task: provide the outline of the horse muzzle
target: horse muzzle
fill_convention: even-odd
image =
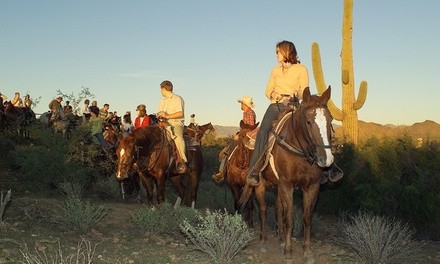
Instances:
[[[326,149],[325,154],[327,155],[319,155],[317,156],[316,161],[319,167],[323,168],[328,167],[330,167],[333,162],[334,162],[334,157],[330,150],[329,152]]]
[[[122,173],[118,172],[117,174],[116,172],[116,176],[117,180],[122,180],[128,178],[128,173]]]

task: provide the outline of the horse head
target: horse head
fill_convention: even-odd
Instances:
[[[120,180],[124,179],[128,177],[128,173],[130,170],[134,162],[136,153],[135,148],[135,139],[133,135],[129,135],[124,138],[120,138],[119,144],[116,150],[117,162],[116,179]]]
[[[330,99],[331,91],[330,85],[327,90],[320,96],[316,95],[311,95],[308,86],[303,93],[303,99],[298,109],[297,113],[299,113],[299,123],[298,128],[303,136],[303,139],[308,146],[306,153],[309,159],[316,161],[319,167],[328,167],[334,162],[334,157],[331,151],[332,131],[331,123],[333,119],[327,105],[328,100]]]

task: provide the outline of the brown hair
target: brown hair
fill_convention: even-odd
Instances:
[[[170,81],[166,80],[164,81],[160,84],[161,89],[162,88],[163,88],[168,91],[173,91],[173,85]]]
[[[297,52],[295,46],[292,42],[284,40],[285,41],[278,42],[276,46],[276,47],[281,53],[284,57],[285,58],[284,62],[295,64],[300,63],[300,62],[298,59]]]

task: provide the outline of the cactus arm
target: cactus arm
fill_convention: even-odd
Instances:
[[[366,100],[367,90],[367,83],[366,81],[362,81],[360,85],[356,102],[353,104],[353,108],[356,110],[358,110],[362,107]]]
[[[327,87],[324,80],[324,76],[322,68],[320,52],[318,43],[314,42],[313,44],[312,42],[312,63],[313,73],[318,92],[319,94],[323,94],[323,93],[327,88]],[[330,99],[327,104],[330,112],[332,114],[333,118],[339,121],[342,121],[343,115],[342,111],[336,106],[332,100],[333,99]]]
[[[319,46],[317,42],[313,42],[312,45],[312,63],[313,73],[315,81],[319,94],[322,94],[326,89],[327,88],[324,80],[324,76],[322,68],[320,52]]]

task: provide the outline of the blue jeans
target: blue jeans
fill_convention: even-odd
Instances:
[[[110,148],[111,146],[111,144],[106,141],[105,140],[102,133],[97,133],[93,135],[97,140],[100,145],[104,148],[107,149],[105,148]]]
[[[281,111],[285,110],[286,106],[282,104],[273,103],[269,105],[267,109],[261,122],[260,128],[257,134],[254,150],[253,154],[251,158],[248,173],[252,173],[256,164],[262,157],[266,149],[266,145],[268,140],[269,134],[272,129],[273,122],[277,119]]]

